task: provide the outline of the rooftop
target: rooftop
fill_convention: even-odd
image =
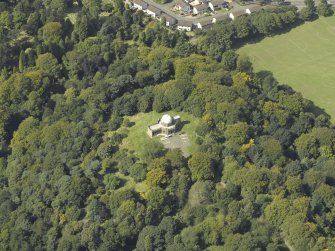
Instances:
[[[165,124],[169,124],[173,122],[173,118],[169,115],[168,114],[164,114],[161,119],[161,122]]]
[[[162,13],[162,15],[160,15],[166,19],[166,21],[170,22],[175,21],[177,20],[173,17],[165,13]]]
[[[204,10],[208,8],[209,7],[205,4],[201,4],[201,5],[194,6],[194,8],[196,8],[198,10]]]
[[[147,3],[141,0],[133,0],[133,4],[134,3],[141,6],[147,6]]]
[[[207,20],[198,22],[199,23],[200,23],[202,27],[204,27],[212,24],[212,19]]]
[[[188,27],[192,27],[193,25],[192,21],[188,21],[180,20],[182,21],[178,21],[178,26]]]
[[[224,4],[226,1],[224,0],[213,0],[215,1],[211,1],[211,4],[214,6],[216,6]]]
[[[176,3],[176,5],[180,6],[182,8],[189,7],[189,4],[185,2],[182,0],[177,0]]]
[[[151,5],[149,5],[148,8],[148,10],[156,14],[160,14],[161,12],[161,10]]]

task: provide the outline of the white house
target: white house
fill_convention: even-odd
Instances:
[[[162,117],[158,122],[157,124],[152,125],[148,126],[147,132],[150,137],[152,138],[152,137],[160,135],[165,136],[171,136],[177,132],[180,128],[180,116],[175,116],[173,117],[167,114],[166,114],[162,116]]]
[[[178,21],[177,28],[179,30],[191,31],[193,27],[193,23],[192,22],[184,21]]]
[[[193,9],[193,14],[195,15],[199,15],[204,13],[207,12],[208,8],[208,5],[206,4],[202,4],[200,5],[194,6]]]
[[[239,11],[232,13],[233,12],[229,13],[229,18],[233,20],[237,17],[242,15],[245,14],[245,11],[241,10],[242,11]]]
[[[145,2],[141,0],[134,0],[133,3],[133,8],[135,9],[142,10],[146,10],[148,6],[149,5]]]
[[[161,10],[151,5],[149,5],[147,9],[146,13],[152,17],[153,18],[157,18],[158,20],[161,14]]]
[[[167,27],[171,27],[175,25],[176,25],[177,21],[174,17],[172,17],[169,15],[165,13],[162,13],[161,18],[161,19],[164,18],[165,20],[165,24]]]
[[[215,0],[211,2],[208,3],[210,4],[208,4],[210,9],[214,12],[217,8],[218,9],[224,8],[228,6],[226,1],[224,0]]]

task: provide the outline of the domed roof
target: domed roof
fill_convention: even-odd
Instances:
[[[161,119],[161,121],[162,123],[167,125],[172,123],[173,119],[170,115],[166,114],[164,114]]]

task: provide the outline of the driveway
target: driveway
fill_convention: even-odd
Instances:
[[[190,146],[190,141],[187,135],[185,134],[176,134],[170,137],[164,137],[160,138],[161,140],[161,141],[165,147],[165,148],[172,149],[179,148],[183,152],[183,156],[186,157],[190,156],[187,148]]]

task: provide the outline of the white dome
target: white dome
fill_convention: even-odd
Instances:
[[[162,116],[161,121],[163,124],[168,125],[172,123],[173,119],[170,115],[166,114]]]

